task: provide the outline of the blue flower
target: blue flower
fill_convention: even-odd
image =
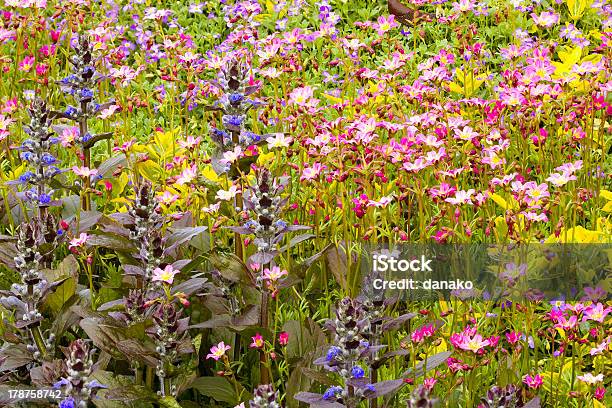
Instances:
[[[224,125],[229,126],[235,127],[239,127],[241,126],[243,121],[243,117],[242,116],[230,115],[224,115],[222,118]]]
[[[60,402],[59,407],[60,408],[75,408],[75,402],[73,398],[72,397],[68,397]]]
[[[63,378],[61,379],[53,385],[54,390],[55,389],[58,389],[64,386],[69,384],[69,382],[67,379]]]
[[[84,143],[88,141],[92,138],[92,135],[88,132],[83,136],[82,141]]]
[[[335,398],[337,394],[341,393],[343,390],[343,388],[339,386],[332,386],[326,390],[323,396],[324,401],[325,400],[329,400]]]
[[[32,161],[32,160],[34,156],[31,152],[22,152],[20,155],[21,159],[25,161]]]
[[[352,376],[357,379],[363,378],[365,375],[365,373],[362,367],[358,366],[354,366],[351,371]]]
[[[287,223],[285,221],[281,220],[277,220],[275,223],[275,227],[276,226],[278,230],[283,230],[287,228]]]
[[[44,153],[41,158],[41,162],[44,164],[49,165],[55,163],[57,160],[54,156],[48,153]]]
[[[77,110],[76,108],[72,106],[68,106],[65,111],[65,115],[70,116],[74,116],[77,114]]]
[[[341,349],[340,348],[336,346],[332,346],[328,351],[326,357],[326,361],[331,361],[341,353]]]
[[[61,80],[60,81],[61,84],[70,84],[68,83],[73,82],[76,80],[76,76],[73,74],[70,75],[66,77]]]
[[[253,220],[249,220],[243,225],[247,228],[252,229],[250,230],[255,230],[257,228],[258,224],[258,223]]]
[[[93,380],[86,384],[86,387],[90,389],[101,388],[108,388],[107,386],[100,383],[96,380]]]
[[[32,178],[34,174],[32,173],[33,172],[27,171],[19,177],[19,181],[23,183],[27,182],[28,181]]]
[[[93,96],[93,91],[89,89],[85,88],[81,90],[80,94],[81,98],[85,99],[88,98],[92,98]]]
[[[243,94],[235,93],[229,95],[229,100],[231,104],[236,104],[240,102],[244,99],[244,95]]]
[[[45,193],[42,193],[38,198],[39,202],[42,204],[47,204],[51,202],[51,196]]]

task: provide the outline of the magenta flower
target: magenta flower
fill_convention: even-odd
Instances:
[[[249,346],[249,347],[258,349],[262,349],[263,348],[265,343],[264,342],[263,337],[260,333],[256,333],[256,335],[251,337],[252,338],[252,342]]]
[[[542,386],[543,382],[543,381],[542,377],[538,374],[534,376],[528,375],[524,376],[523,383],[524,383],[530,388],[534,389],[538,389]]]
[[[577,318],[576,316],[572,316],[568,319],[567,320],[565,316],[560,316],[557,320],[557,324],[554,325],[555,328],[560,328],[567,331],[567,330],[571,330],[575,328],[576,327],[578,323]]]
[[[226,346],[222,340],[218,345],[214,346],[211,347],[210,352],[207,356],[206,359],[210,359],[211,358],[217,361],[224,356],[226,351],[231,349],[231,346],[227,345]]]
[[[508,342],[513,345],[519,341],[521,337],[521,333],[516,331],[511,331],[513,332],[506,333],[505,335]]]
[[[451,335],[450,340],[454,347],[466,351],[470,351],[474,353],[479,353],[483,348],[491,345],[491,341],[488,339],[485,340],[481,335],[476,332],[476,328],[468,327],[462,332]]]
[[[26,56],[19,64],[19,68],[21,71],[28,72],[32,69],[35,63],[35,58],[32,56]]]

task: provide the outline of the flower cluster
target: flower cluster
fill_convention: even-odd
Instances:
[[[325,401],[336,401],[346,405],[347,401],[353,403],[372,396],[375,391],[374,386],[367,381],[365,369],[359,364],[360,360],[366,359],[381,346],[370,346],[369,339],[371,332],[371,321],[366,317],[367,313],[362,303],[356,299],[344,298],[338,304],[335,318],[327,322],[327,326],[334,334],[333,346],[329,348],[326,356],[315,361],[315,363],[323,365],[327,370],[338,373],[344,381],[345,386],[333,386],[327,389],[323,397]],[[349,393],[349,387],[355,392]]]
[[[251,408],[282,408],[278,398],[278,391],[275,391],[271,384],[265,384],[257,387],[254,392],[254,397],[249,403]]]
[[[244,209],[251,213],[251,218],[239,227],[228,227],[239,234],[254,235],[254,243],[257,247],[257,255],[251,258],[252,263],[267,264],[275,255],[276,246],[287,232],[310,228],[305,226],[295,225],[289,225],[282,217],[289,198],[281,196],[288,183],[287,177],[274,178],[269,170],[265,168],[256,168],[256,181],[244,194]]]
[[[30,121],[29,125],[24,127],[24,131],[28,134],[29,138],[23,141],[16,149],[20,151],[20,158],[29,165],[29,169],[19,176],[18,180],[10,182],[10,184],[22,184],[32,186],[21,195],[27,200],[35,203],[40,209],[56,204],[53,200],[54,190],[49,187],[53,178],[62,172],[57,166],[59,161],[51,152],[51,147],[58,142],[51,129],[53,115],[44,100],[37,98],[31,104],[28,110]]]
[[[494,386],[487,391],[487,395],[481,398],[481,402],[478,406],[478,408],[521,407],[523,406],[522,399],[522,395],[519,388],[512,384],[510,384],[504,387]]]
[[[63,235],[63,230],[58,230],[57,222],[53,216],[45,213],[42,218],[36,217],[29,222],[21,225],[18,229],[16,247],[17,254],[14,258],[15,269],[20,273],[21,283],[14,283],[8,293],[0,299],[0,303],[10,310],[14,310],[16,321],[15,326],[20,329],[28,329],[34,343],[27,345],[28,350],[32,352],[35,358],[45,357],[48,351],[53,348],[55,335],[50,334],[48,340],[43,339],[40,329],[40,323],[44,319],[39,309],[45,299],[60,282],[48,282],[41,269],[48,266]]]
[[[95,398],[98,391],[103,388],[108,388],[96,380],[90,378],[93,371],[93,356],[96,350],[91,348],[87,342],[81,339],[79,339],[70,343],[66,351],[65,370],[65,376],[59,381],[54,384],[54,388],[62,389],[66,397],[59,405],[63,408],[86,408],[92,398]]]
[[[239,158],[256,156],[258,152],[257,145],[263,141],[263,137],[248,130],[246,123],[248,110],[260,104],[249,97],[259,88],[253,84],[249,74],[250,69],[244,60],[232,55],[225,63],[219,72],[218,81],[211,82],[221,91],[221,96],[210,109],[215,110],[220,110],[222,114],[221,121],[226,131],[213,127],[210,134],[213,141],[218,147],[218,151],[213,160],[213,164],[218,172],[228,172],[232,165],[237,165]]]

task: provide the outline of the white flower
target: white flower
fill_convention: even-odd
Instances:
[[[216,195],[216,200],[228,201],[234,198],[239,192],[240,191],[238,187],[234,185],[233,185],[228,189],[230,190],[219,190]]]
[[[268,142],[268,146],[270,149],[279,147],[277,148],[289,147],[292,142],[293,142],[293,138],[289,136],[286,136],[282,133],[277,133],[272,136],[267,138],[266,141]]]
[[[578,379],[588,384],[595,384],[603,381],[604,377],[602,373],[594,377],[592,373],[586,373],[581,376],[577,376]]]

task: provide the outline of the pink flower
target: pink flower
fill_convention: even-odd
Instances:
[[[117,105],[111,105],[107,108],[102,110],[97,117],[101,119],[106,119],[113,115],[116,111],[120,109],[121,108]]]
[[[69,250],[73,251],[80,247],[85,246],[84,245],[89,237],[90,236],[86,233],[81,233],[78,238],[73,238],[69,243]]]
[[[285,270],[281,270],[279,266],[275,266],[271,269],[267,268],[263,270],[263,279],[264,279],[271,282],[276,282],[282,278],[288,275],[288,272]]]
[[[210,359],[211,358],[217,361],[224,356],[226,351],[231,349],[231,346],[227,345],[226,346],[222,340],[218,345],[214,346],[211,347],[210,352],[207,356],[206,359]]]
[[[507,333],[505,334],[506,338],[509,343],[513,345],[519,341],[521,336],[521,333],[516,331],[511,331],[513,332]]]
[[[594,398],[595,398],[600,401],[602,401],[605,395],[606,389],[603,387],[597,387],[594,393]]]
[[[289,101],[299,106],[307,106],[309,101],[313,98],[314,92],[313,88],[309,86],[305,86],[303,87],[295,88],[289,95]]]
[[[471,367],[460,360],[455,358],[449,357],[447,360],[447,364],[449,368],[449,370],[453,373],[455,373],[459,371],[466,371],[470,369]]]
[[[182,172],[176,180],[177,185],[182,185],[191,183],[197,176],[197,167],[196,165],[192,165],[192,166],[185,169]]]
[[[584,310],[584,314],[583,321],[592,320],[597,322],[602,323],[607,315],[612,311],[612,308],[608,307],[604,308],[601,302],[595,305],[591,305],[586,309]]]
[[[170,206],[171,205],[179,199],[179,196],[170,192],[167,190],[157,196],[158,202],[166,206]]]
[[[152,281],[157,282],[163,282],[169,284],[173,283],[174,276],[180,272],[180,270],[175,270],[169,263],[163,270],[158,267],[153,272]]]
[[[82,167],[72,166],[72,171],[77,175],[81,177],[88,178],[94,176],[98,174],[98,171],[95,169],[90,169],[87,167]]]
[[[120,151],[125,153],[130,150],[133,145],[135,144],[136,140],[132,139],[134,140],[131,140],[122,144],[121,146],[117,146],[113,148],[113,151]]]
[[[425,388],[427,388],[429,391],[433,390],[434,387],[437,382],[437,379],[433,377],[429,378],[427,378],[425,379],[423,384]]]
[[[309,180],[309,181],[318,178],[318,177],[323,169],[324,170],[327,166],[321,164],[317,162],[315,163],[309,167],[304,168],[304,169],[300,178],[300,181]]]
[[[387,17],[381,16],[377,19],[377,23],[373,24],[373,28],[376,29],[379,36],[382,36],[388,32],[392,29],[398,27],[398,25],[395,21],[395,15],[391,15]]]
[[[525,383],[528,387],[533,389],[537,389],[541,387],[543,383],[543,381],[542,377],[538,374],[534,376],[528,375],[526,375],[523,379],[523,383]]]
[[[560,328],[564,330],[570,330],[574,329],[577,325],[577,316],[570,316],[569,320],[564,317],[566,316],[560,316],[557,320],[557,324],[554,325],[554,328]]]
[[[553,12],[547,12],[546,11],[538,15],[534,13],[531,13],[531,17],[532,17],[536,25],[544,27],[551,27],[559,22],[559,15]]]
[[[264,342],[262,335],[260,333],[256,333],[256,335],[254,336],[252,336],[252,342],[249,347],[254,348],[261,349],[263,348],[265,343]]]
[[[412,342],[416,343],[420,343],[424,341],[425,339],[430,337],[434,334],[435,330],[435,328],[433,324],[428,324],[416,330],[411,334],[411,338]]]
[[[202,139],[201,137],[194,138],[193,136],[188,136],[185,141],[180,141],[178,142],[181,147],[185,149],[192,149],[197,146],[201,143]]]
[[[266,140],[268,144],[268,149],[279,148],[285,148],[290,146],[293,141],[293,138],[282,133],[277,133],[272,136],[268,137]]]
[[[29,72],[32,68],[33,67],[35,62],[35,58],[32,56],[26,56],[19,64],[19,69],[25,72]]]
[[[454,205],[460,205],[464,204],[473,205],[471,196],[475,193],[475,189],[470,189],[466,191],[462,190],[456,191],[455,196],[456,197],[450,197],[445,199],[444,201]]]
[[[279,343],[281,346],[285,346],[288,344],[289,338],[289,334],[286,332],[281,332],[279,335]]]
[[[491,341],[489,339],[485,340],[480,334],[476,333],[476,329],[468,327],[461,333],[456,333],[450,336],[450,341],[455,347],[466,351],[470,351],[474,353],[479,353],[483,348],[491,345]]]

